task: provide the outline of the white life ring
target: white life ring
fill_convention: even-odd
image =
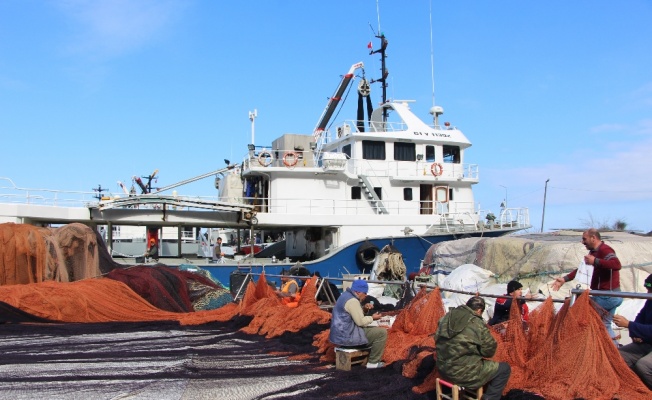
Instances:
[[[440,163],[439,163],[436,162],[431,165],[431,173],[436,177],[441,176],[443,172],[443,165]]]
[[[262,151],[258,157],[258,163],[264,167],[268,167],[272,163],[273,159],[271,154],[267,151]]]
[[[298,163],[299,157],[297,153],[293,151],[289,151],[291,152],[286,152],[283,157],[283,163],[286,167],[290,168],[295,166]]]

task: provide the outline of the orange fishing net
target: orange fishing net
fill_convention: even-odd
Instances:
[[[92,277],[100,276],[98,250],[96,236],[92,229],[82,224],[76,223],[66,225],[60,228],[40,228],[24,224],[5,223],[0,225],[0,285],[24,284],[51,281],[67,282]]]
[[[599,315],[590,303],[588,294],[582,294],[571,308],[567,302],[556,316],[552,301],[549,297],[541,306],[531,312],[529,326],[525,330],[517,303],[513,302],[509,321],[502,332],[491,331],[499,344],[493,360],[508,362],[513,370],[505,391],[519,389],[540,394],[544,399],[563,400],[580,398],[593,399],[649,399],[652,394],[633,371],[625,364],[609,336]],[[436,368],[425,379],[423,383],[413,388],[415,393],[425,393],[435,390]],[[427,355],[421,351],[416,357],[410,354],[402,374],[408,378],[418,365]],[[428,297],[429,302],[423,303],[425,309],[431,306],[438,307],[442,300]],[[405,319],[404,326],[410,323],[405,309],[399,316]],[[388,346],[395,331],[391,328]],[[415,301],[423,297],[420,292]]]
[[[510,317],[510,323],[503,342],[499,344],[500,353],[495,358],[500,361],[507,361],[519,371],[510,378],[507,389],[516,387],[540,393],[547,399],[589,398],[594,399],[649,399],[652,394],[631,369],[626,365],[608,334],[600,317],[591,304],[588,293],[584,292],[571,308],[567,302],[556,316],[546,337],[542,338],[540,332],[533,336],[535,340],[531,343],[522,331],[518,333],[509,331],[515,325],[514,331],[518,331],[519,321],[513,311]],[[541,322],[549,321],[550,312],[546,309],[532,315],[533,323],[547,331]],[[513,336],[521,335],[524,339],[517,339]],[[528,332],[534,329],[534,324]]]
[[[45,282],[34,284],[0,286],[0,301],[39,317],[55,321],[84,323],[124,321],[128,322],[151,321],[177,321],[183,325],[193,325],[211,322],[229,320],[233,315],[233,308],[225,307],[215,310],[186,313],[177,313],[165,311],[156,308],[139,296],[123,283],[107,278],[99,278],[70,283],[52,282]]]
[[[289,307],[283,304],[280,299],[267,283],[263,273],[255,286],[250,281],[243,302],[243,308],[241,314],[254,317],[248,326],[241,330],[246,333],[264,335],[268,338],[279,336],[287,332],[297,332],[313,324],[330,324],[330,313],[320,309],[315,299],[317,277],[313,277],[305,283],[301,292],[301,297],[297,307]],[[255,297],[257,301],[253,302]]]

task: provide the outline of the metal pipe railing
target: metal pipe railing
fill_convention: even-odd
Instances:
[[[652,299],[652,293],[643,293],[629,292],[613,291],[597,290],[581,289],[577,288],[571,290],[571,298],[570,305],[572,306],[576,300],[577,296],[587,291],[592,295],[599,296],[615,297],[624,298],[637,298],[649,300]]]

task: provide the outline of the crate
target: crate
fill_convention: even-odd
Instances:
[[[346,371],[350,371],[353,365],[357,365],[366,366],[370,352],[370,348],[347,348],[335,347],[336,363],[336,369]]]

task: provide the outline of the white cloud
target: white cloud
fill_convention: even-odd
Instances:
[[[95,58],[105,59],[122,55],[144,46],[156,40],[163,35],[185,3],[176,0],[65,0],[59,3],[60,9],[75,22],[76,35],[68,47],[69,51],[89,55]]]
[[[649,173],[652,169],[652,139],[646,138],[643,140],[622,142],[604,143],[598,152],[593,148],[582,149],[569,153],[561,151],[558,155],[554,155],[554,162],[544,165],[497,171],[485,171],[483,185],[499,181],[509,187],[514,196],[528,197],[527,194],[532,193],[535,200],[542,194],[545,180],[549,178],[549,201],[559,204],[584,204],[611,202],[615,204],[630,201],[652,200],[652,182],[649,178]],[[652,130],[652,120],[642,120],[636,125],[639,132]]]
[[[591,128],[590,131],[594,133],[610,132],[619,131],[623,131],[628,129],[627,125],[621,124],[603,124]]]

